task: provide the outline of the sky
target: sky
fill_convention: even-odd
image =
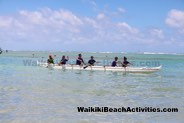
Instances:
[[[184,0],[0,0],[0,47],[3,49],[13,50],[50,51],[76,51],[99,52],[152,52],[175,53],[184,53]]]

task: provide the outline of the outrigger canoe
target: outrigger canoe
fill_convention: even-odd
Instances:
[[[119,67],[103,66],[88,66],[88,67],[84,69],[85,66],[73,65],[68,64],[59,66],[60,65],[54,64],[50,64],[37,62],[37,65],[43,67],[54,69],[72,70],[79,70],[94,71],[115,71],[120,72],[135,73],[151,73],[156,72],[160,70],[161,70],[162,66],[156,67],[130,67],[132,66],[124,67]]]

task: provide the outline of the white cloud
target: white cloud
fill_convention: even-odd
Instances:
[[[116,9],[119,11],[117,12],[124,13],[125,11],[126,10],[120,7]]]
[[[88,17],[85,17],[84,20],[86,25],[88,25],[94,28],[99,29],[99,26],[95,20]]]
[[[169,25],[171,27],[178,29],[179,31],[184,33],[184,11],[173,9],[168,13],[168,15],[165,21],[167,25]]]
[[[96,2],[91,0],[90,2],[94,8],[97,8],[97,6]]]
[[[173,45],[178,47],[177,50],[179,50],[179,47],[183,47],[183,49],[184,49],[183,45],[184,47],[184,11],[173,9],[171,10],[170,10],[167,17],[165,21],[166,24],[171,27],[172,30],[173,28],[172,33],[173,34],[171,34],[166,37],[168,41],[166,42],[165,43]]]
[[[73,40],[72,37],[76,33],[80,33],[80,29],[79,27],[83,24],[82,20],[75,15],[71,12],[63,9],[56,11],[57,10],[52,10],[48,8],[45,8],[38,11],[29,11],[23,10],[19,12],[17,16],[11,17],[7,17],[1,16],[0,19],[0,29],[1,35],[0,39],[9,42],[9,41],[14,42],[20,42],[24,41],[32,43],[35,42],[39,43],[43,42],[47,43],[48,42],[58,42],[58,40],[62,41],[63,42],[71,40]]]
[[[96,18],[100,20],[105,18],[105,14],[104,13],[100,13],[96,16],[98,17]]]
[[[125,32],[125,31],[129,33],[138,33],[139,32],[138,29],[132,27],[126,23],[124,22],[119,22],[118,24],[117,22],[117,27],[123,31]]]
[[[65,50],[82,50],[82,49],[99,51],[102,50],[120,50],[129,47],[130,51],[133,45],[138,51],[141,46],[148,45],[147,46],[170,44],[167,42],[170,42],[171,47],[174,41],[179,40],[181,46],[183,43],[182,42],[183,36],[169,36],[173,39],[169,41],[169,38],[162,29],[156,28],[151,29],[144,31],[142,31],[135,27],[131,26],[128,22],[120,21],[113,21],[114,15],[106,13],[98,12],[95,18],[87,16],[88,17],[80,17],[68,10],[61,9],[59,10],[53,10],[49,8],[46,8],[35,11],[22,10],[17,14],[13,16],[0,16],[0,39],[1,45],[7,46],[7,45],[15,49],[28,49],[37,48],[37,50],[48,50],[49,48]],[[177,28],[181,30],[184,22],[180,22],[182,19],[182,14],[171,14],[174,12],[171,12],[168,17],[169,21],[166,23],[172,27]],[[121,12],[125,11],[121,8],[117,8]],[[181,26],[175,26],[176,21]]]
[[[0,17],[0,28],[4,28],[9,27],[13,20],[11,17]]]
[[[156,37],[162,39],[164,38],[164,34],[162,30],[160,29],[152,29],[148,32],[150,32],[151,36],[155,36]]]

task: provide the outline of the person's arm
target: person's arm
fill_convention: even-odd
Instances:
[[[82,62],[82,60],[78,58],[75,60],[80,61]]]
[[[90,61],[91,60],[88,60],[88,64],[91,64]]]
[[[69,60],[69,56],[67,56],[67,60]]]
[[[95,61],[95,63],[100,63],[100,61]]]
[[[127,61],[128,64],[126,65],[133,65],[133,64]]]
[[[61,61],[57,64],[60,66],[62,62],[62,60],[59,60]]]
[[[79,60],[85,65],[83,58],[81,59],[83,60]]]
[[[48,58],[47,63],[50,64],[50,60]]]
[[[81,61],[84,63],[83,57]]]

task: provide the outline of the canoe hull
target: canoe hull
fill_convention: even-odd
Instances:
[[[84,69],[84,66],[74,65],[62,65],[60,66],[56,64],[49,64],[49,65],[46,63],[36,63],[40,66],[49,68],[54,69],[72,70],[77,70],[92,71],[114,71],[121,72],[136,73],[151,73],[159,71],[161,68],[161,66],[157,67],[150,67],[152,68],[144,67],[119,67],[103,66],[88,66],[88,67]]]

